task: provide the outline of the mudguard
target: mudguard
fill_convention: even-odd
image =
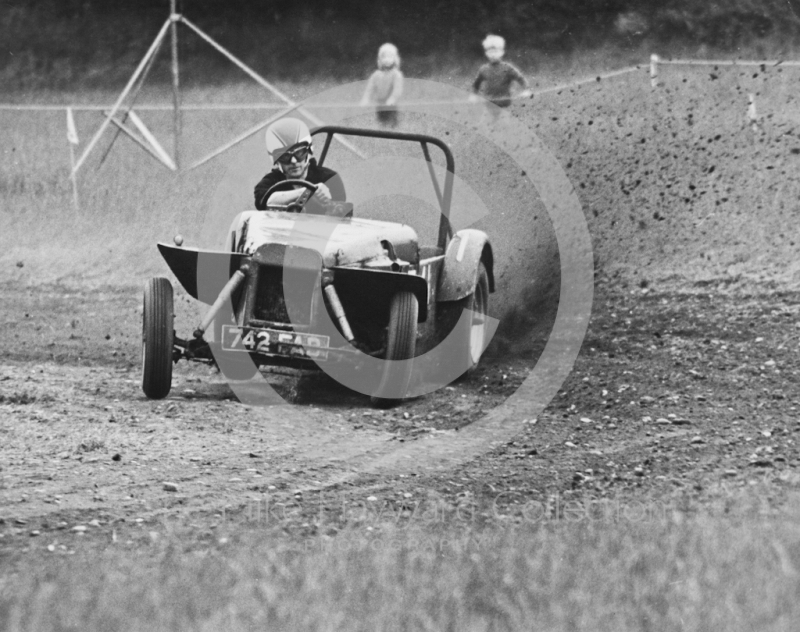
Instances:
[[[180,283],[189,295],[196,299],[208,304],[212,304],[234,272],[241,267],[242,263],[249,258],[247,254],[218,251],[202,250],[172,246],[164,243],[157,243],[158,248],[162,256]]]
[[[488,275],[490,292],[494,292],[495,288],[493,273],[493,253],[486,234],[482,231],[474,229],[464,229],[457,232],[447,247],[443,269],[439,279],[437,295],[437,301],[452,301],[459,300],[471,294],[475,286],[479,262],[483,259]]]
[[[352,295],[353,301],[363,303],[366,299],[375,304],[389,305],[392,297],[396,292],[405,291],[411,292],[416,296],[419,308],[418,315],[418,322],[425,322],[427,318],[427,303],[428,285],[426,280],[419,276],[409,274],[360,268],[336,267],[334,271],[334,285],[344,301]]]

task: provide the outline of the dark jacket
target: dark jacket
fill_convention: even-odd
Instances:
[[[346,201],[345,189],[341,177],[333,170],[318,165],[313,157],[309,162],[305,180],[313,184],[325,183],[328,187],[333,201]],[[275,167],[259,181],[254,190],[255,206],[256,210],[266,210],[267,206],[266,194],[269,189],[276,184],[287,179],[279,167]]]
[[[508,107],[511,103],[511,85],[516,81],[524,88],[528,87],[527,81],[517,67],[505,61],[500,60],[482,65],[473,84],[473,92],[478,93],[482,85],[487,99],[501,107]]]

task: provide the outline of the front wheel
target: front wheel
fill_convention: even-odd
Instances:
[[[162,399],[170,393],[173,363],[174,316],[173,289],[168,279],[161,277],[150,279],[145,286],[143,306],[142,377],[142,388],[147,397],[153,399]]]
[[[372,405],[379,408],[388,408],[399,402],[406,393],[411,380],[412,362],[392,362],[390,361],[410,360],[414,357],[416,348],[417,326],[419,305],[415,296],[412,292],[398,292],[392,299],[390,307],[390,318],[388,328],[388,336],[386,358],[387,362],[384,369],[380,385],[375,393],[371,398]]]

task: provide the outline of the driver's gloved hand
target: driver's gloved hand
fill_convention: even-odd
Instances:
[[[313,195],[313,199],[324,205],[328,204],[333,200],[329,188],[323,183],[317,184],[317,189]]]
[[[291,203],[296,202],[305,190],[306,189],[293,189],[295,190],[282,191],[278,191],[271,194],[267,202],[268,205],[287,205]]]

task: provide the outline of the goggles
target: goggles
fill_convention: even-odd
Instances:
[[[308,146],[303,146],[291,151],[287,151],[280,156],[277,160],[277,162],[284,165],[288,165],[292,163],[292,159],[294,158],[295,162],[300,163],[306,160],[312,149]]]

